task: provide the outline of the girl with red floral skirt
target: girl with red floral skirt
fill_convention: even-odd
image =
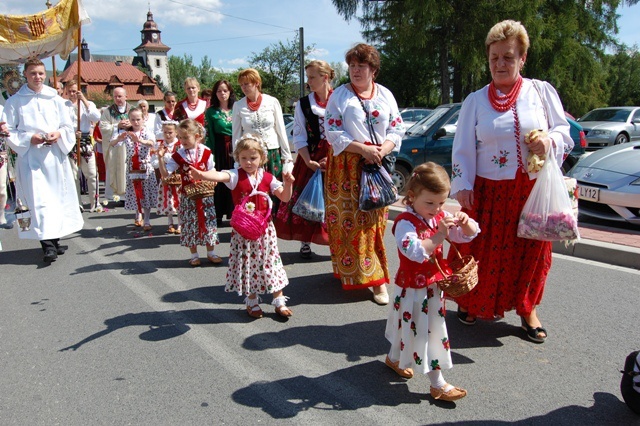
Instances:
[[[407,208],[395,220],[392,230],[396,240],[400,264],[395,280],[385,334],[392,345],[384,363],[402,377],[411,378],[415,371],[428,375],[431,383],[430,392],[435,399],[454,401],[467,395],[466,390],[447,384],[440,370],[452,368],[449,340],[445,320],[445,310],[443,294],[436,283],[444,277],[433,261],[437,261],[443,270],[448,269],[442,253],[442,245],[446,237],[454,242],[463,243],[471,241],[479,232],[478,224],[462,212],[451,214],[442,209],[450,190],[449,178],[443,167],[431,162],[416,167],[408,183],[407,195],[403,201]]]

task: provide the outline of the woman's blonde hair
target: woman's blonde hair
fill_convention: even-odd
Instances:
[[[494,25],[489,31],[485,42],[487,54],[489,54],[490,45],[496,42],[513,38],[515,38],[519,45],[520,49],[520,56],[524,56],[527,52],[530,45],[528,34],[524,26],[519,21],[509,20],[504,20]]]
[[[184,79],[183,87],[186,91],[186,88],[189,84],[193,84],[198,88],[198,92],[200,89],[200,85],[197,79],[193,77],[188,77]]]
[[[195,135],[204,138],[205,134],[204,128],[201,124],[196,121],[192,119],[186,119],[181,121],[177,127],[177,131],[182,130],[191,135]]]
[[[250,83],[255,84],[257,87],[258,91],[262,92],[261,91],[262,80],[257,70],[252,68],[247,69],[243,70],[238,74],[238,84],[242,84],[243,79]]]
[[[335,77],[335,72],[327,62],[322,60],[311,60],[305,67],[305,71],[309,68],[313,68],[317,70],[320,75],[328,75],[330,83]]]
[[[449,194],[451,186],[449,176],[443,167],[433,162],[427,162],[415,167],[407,184],[407,195],[403,200],[403,205],[411,205],[414,198],[418,196],[422,190],[426,190],[435,194],[441,194],[445,193]]]
[[[233,152],[234,161],[239,162],[240,152],[247,150],[254,150],[259,153],[261,158],[260,165],[266,164],[267,160],[267,156],[265,151],[263,145],[262,139],[258,135],[250,133],[245,133],[238,141],[235,148]]]

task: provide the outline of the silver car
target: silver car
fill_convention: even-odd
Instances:
[[[591,217],[635,224],[640,226],[640,141],[638,141],[601,149],[592,153],[586,153],[569,172],[569,176],[575,178],[578,183],[579,201],[579,213]]]
[[[605,147],[625,143],[631,141],[640,140],[640,107],[608,107],[595,109],[585,115],[577,120],[583,128],[586,138],[587,143],[586,150],[591,151]]]

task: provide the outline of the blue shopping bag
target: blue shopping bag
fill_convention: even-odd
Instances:
[[[320,222],[320,223],[324,222],[325,208],[323,188],[322,173],[320,169],[317,169],[310,179],[300,195],[292,210],[293,213],[309,221]]]

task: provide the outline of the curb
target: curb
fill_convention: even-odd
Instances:
[[[565,246],[564,242],[554,242],[552,248],[553,253],[565,255],[609,264],[624,267],[640,270],[640,248],[586,239],[581,239],[574,244]],[[388,219],[394,221],[399,214],[405,209],[394,204],[389,207]],[[448,210],[449,205],[445,205],[445,209]],[[456,210],[455,206],[452,210]]]

